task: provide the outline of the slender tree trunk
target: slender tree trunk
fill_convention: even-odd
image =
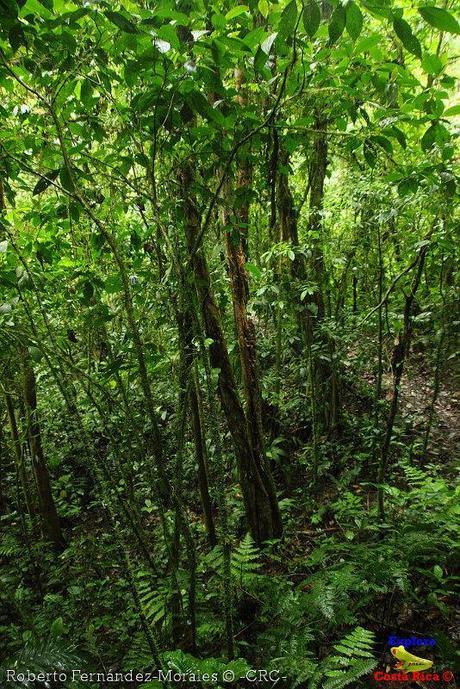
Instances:
[[[316,313],[315,320],[319,322],[325,317],[325,304],[323,291],[324,285],[324,259],[322,245],[323,224],[322,219],[324,192],[324,186],[328,161],[328,146],[326,136],[322,131],[324,124],[318,117],[315,125],[319,132],[315,137],[314,146],[314,152],[310,168],[310,202],[309,231],[312,236],[312,253],[311,264],[317,287],[314,297],[314,303],[316,307]]]
[[[8,461],[8,455],[6,441],[3,431],[3,412],[0,416],[0,471],[2,476],[6,476]],[[5,482],[0,480],[0,515],[6,514],[8,511],[8,501],[6,491],[6,486]]]
[[[398,408],[400,385],[406,358],[409,352],[412,334],[412,321],[411,317],[412,307],[422,274],[428,248],[425,244],[419,252],[416,270],[411,286],[409,295],[405,297],[404,318],[403,326],[393,352],[392,361],[392,368],[394,377],[392,398],[383,442],[381,450],[378,477],[378,505],[379,517],[382,522],[385,518],[383,490],[383,485],[389,460],[389,454],[394,424]]]
[[[11,437],[13,446],[16,467],[19,480],[23,493],[27,511],[31,520],[34,513],[34,509],[26,474],[23,459],[22,445],[20,440],[16,418],[13,401],[11,396],[9,393],[5,393],[5,400],[10,428]]]
[[[357,291],[358,279],[355,273],[353,273],[352,280],[353,299],[352,308],[352,313],[355,314],[357,313]]]
[[[381,396],[382,386],[383,362],[383,308],[382,301],[383,295],[384,273],[382,246],[382,239],[380,229],[380,227],[377,228],[378,238],[378,302],[379,306],[378,311],[378,353],[376,385],[375,397],[377,406]]]
[[[186,293],[186,289],[182,286],[180,298],[181,308],[176,307],[175,312],[179,335],[179,343],[184,364],[186,377],[189,383],[188,388],[195,453],[198,469],[198,483],[206,528],[210,545],[214,547],[217,543],[212,504],[209,492],[209,481],[205,431],[202,423],[201,402],[201,392],[195,366],[195,356],[193,340],[193,312],[189,297]]]
[[[438,335],[435,364],[433,388],[432,395],[428,411],[428,418],[423,442],[422,457],[424,461],[426,461],[430,435],[432,429],[435,412],[435,406],[440,391],[441,383],[442,354],[445,334],[442,328]]]
[[[52,493],[49,473],[43,451],[40,427],[38,418],[36,394],[36,378],[29,357],[29,352],[25,348],[21,351],[23,370],[23,387],[27,427],[34,474],[36,481],[39,505],[44,532],[59,551],[65,547],[65,542]]]
[[[198,468],[198,481],[202,506],[209,543],[212,549],[217,544],[217,540],[213,514],[213,510],[212,503],[209,492],[209,482],[207,452],[201,413],[202,406],[200,398],[201,394],[196,369],[193,369],[193,381],[190,391],[190,400],[195,448],[195,452]]]

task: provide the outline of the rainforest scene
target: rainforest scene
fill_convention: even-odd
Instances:
[[[0,689],[234,689],[455,688],[459,665],[458,552],[459,515],[458,452],[460,438],[458,149],[460,24],[455,0],[147,0],[0,0]]]

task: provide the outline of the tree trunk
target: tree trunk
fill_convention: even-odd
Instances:
[[[209,481],[206,445],[202,420],[199,382],[195,370],[192,372],[193,380],[190,391],[190,399],[195,450],[198,468],[198,481],[202,506],[209,543],[212,549],[217,543],[217,539],[214,521],[212,503],[209,491]]]
[[[195,243],[200,230],[199,216],[191,195],[194,180],[192,163],[182,165],[179,175],[181,184],[184,208],[186,240],[192,264],[195,282],[207,338],[212,340],[210,347],[210,357],[212,368],[219,370],[218,391],[222,406],[232,438],[236,454],[239,478],[242,491],[247,521],[253,538],[258,542],[281,535],[282,527],[277,499],[272,478],[264,457],[258,448],[253,448],[250,441],[248,422],[239,398],[217,306],[212,292],[209,271],[203,249],[195,250]],[[258,431],[252,428],[250,432],[254,435]]]
[[[412,307],[421,278],[428,246],[424,245],[420,251],[416,266],[416,271],[411,286],[409,295],[405,299],[403,328],[400,333],[392,355],[392,367],[394,379],[393,386],[393,393],[382,446],[380,456],[380,461],[377,481],[378,485],[378,509],[380,521],[384,521],[385,516],[384,507],[383,486],[389,459],[390,447],[394,424],[398,408],[400,385],[406,358],[409,352],[412,334]]]
[[[11,437],[12,441],[18,478],[23,492],[27,511],[31,520],[34,513],[34,510],[26,475],[23,459],[22,445],[20,440],[16,418],[13,401],[11,395],[6,392],[5,395],[5,400],[10,428]]]
[[[23,388],[28,436],[29,440],[34,474],[36,481],[40,513],[42,518],[43,529],[45,534],[59,551],[65,547],[65,541],[61,529],[60,523],[52,493],[49,473],[43,452],[40,427],[38,419],[36,396],[36,381],[34,372],[29,359],[28,351],[24,348],[22,352],[23,376]]]
[[[3,431],[3,420],[0,415],[0,471],[2,476],[6,476],[7,471],[8,457],[6,442]],[[8,511],[8,502],[6,492],[6,485],[4,481],[0,481],[0,515],[6,514]]]
[[[212,502],[209,493],[209,481],[206,445],[201,410],[201,404],[199,384],[195,369],[194,360],[193,329],[193,318],[190,305],[186,303],[188,297],[184,292],[181,296],[183,308],[175,310],[178,327],[180,348],[186,371],[186,376],[190,383],[188,392],[190,404],[192,426],[198,470],[198,483],[205,522],[209,542],[212,548],[217,544],[217,540],[213,514]]]
[[[312,352],[316,349],[315,345],[319,346],[320,356],[312,353],[312,371],[314,378],[312,385],[316,391],[318,416],[318,421],[323,428],[333,431],[338,421],[339,407],[337,373],[334,369],[333,362],[335,347],[333,340],[317,332],[318,328],[325,316],[324,286],[325,286],[323,244],[323,222],[322,217],[324,194],[324,187],[328,161],[328,147],[326,135],[323,130],[325,123],[317,116],[315,127],[318,132],[315,137],[313,155],[310,170],[310,211],[308,228],[311,239],[311,264],[312,272],[316,285],[316,289],[313,295],[305,300],[305,313],[307,346],[312,348]]]

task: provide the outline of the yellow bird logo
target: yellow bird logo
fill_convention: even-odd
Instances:
[[[391,647],[391,654],[399,661],[396,666],[396,669],[406,672],[414,672],[426,670],[432,667],[433,661],[421,658],[406,651],[403,645],[395,647]]]

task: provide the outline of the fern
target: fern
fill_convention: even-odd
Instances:
[[[355,683],[361,677],[370,673],[377,663],[373,655],[374,633],[357,626],[353,631],[340,640],[334,647],[336,653],[327,657],[321,664],[310,683],[309,689],[316,689],[320,686],[324,689],[341,689]]]
[[[254,541],[248,532],[244,538],[232,553],[231,566],[232,576],[239,580],[241,586],[245,582],[249,582],[259,575],[261,564],[259,560],[260,553]]]
[[[122,667],[126,671],[135,668],[140,671],[151,667],[152,663],[152,658],[150,649],[145,636],[144,632],[139,632],[134,636],[132,644],[130,648],[124,657]]]
[[[253,583],[261,576],[259,571],[261,566],[260,557],[260,552],[250,534],[248,533],[232,551],[231,558],[231,574],[234,584],[239,585],[242,589],[249,584]],[[210,569],[214,571],[219,577],[223,577],[223,554],[220,546],[216,546],[213,550],[202,558],[200,565],[200,571],[205,572]]]
[[[2,537],[0,541],[0,557],[8,557],[17,556],[21,554],[23,550],[22,546],[17,539],[12,533],[6,532]]]
[[[420,488],[422,484],[426,483],[430,478],[426,472],[416,467],[405,462],[400,462],[400,465],[404,473],[407,483],[410,488]]]
[[[153,624],[163,623],[167,617],[169,604],[171,599],[171,590],[168,586],[162,585],[158,585],[153,589],[151,577],[147,572],[141,571],[138,575],[138,587],[140,600],[147,620]]]
[[[270,666],[271,668],[278,671],[282,676],[286,676],[291,680],[290,689],[294,689],[310,678],[313,677],[317,669],[317,661],[313,659],[310,647],[314,637],[310,629],[306,628],[295,632],[281,644],[281,655],[272,659]]]
[[[310,612],[316,610],[328,621],[334,620],[340,624],[354,624],[355,618],[351,610],[351,595],[362,587],[362,577],[353,565],[344,565],[339,568],[331,569],[326,572],[322,571],[303,582],[303,586],[308,585],[310,589],[303,604]]]
[[[3,668],[0,668],[0,675],[6,675],[6,668],[15,670],[17,674],[30,672],[36,674],[42,673],[65,672],[83,665],[82,661],[76,651],[76,647],[62,638],[57,638],[52,633],[44,640],[33,637],[26,641],[20,653],[14,658],[6,662]],[[11,681],[10,686],[16,688],[21,689],[29,685],[27,681],[22,682],[18,681]]]

